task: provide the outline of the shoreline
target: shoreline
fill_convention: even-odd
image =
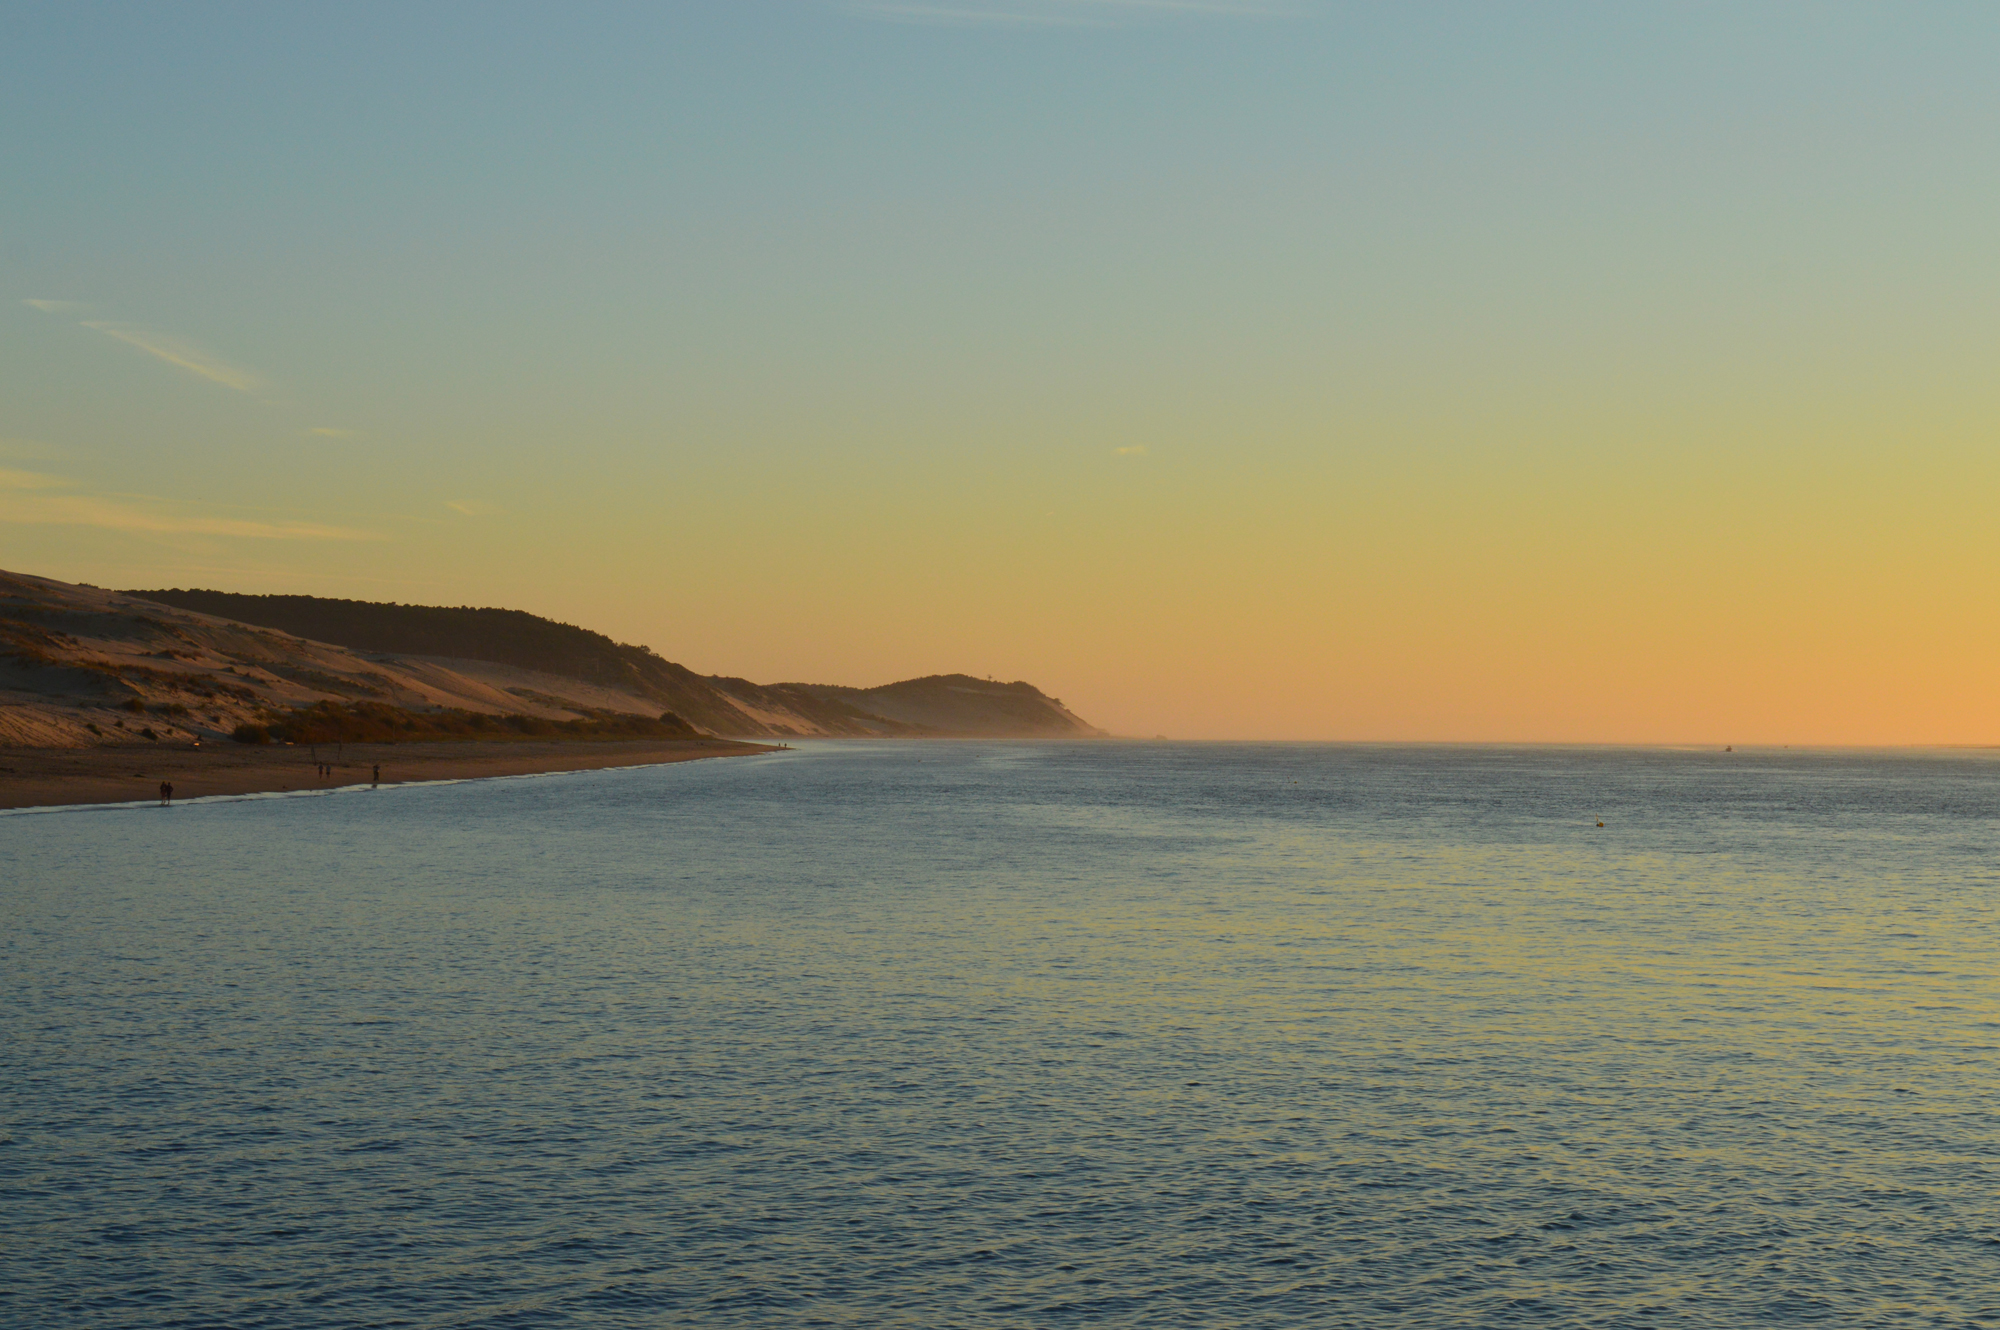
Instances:
[[[381,786],[631,767],[780,751],[777,745],[718,739],[538,740],[428,742],[307,746],[216,744],[195,748],[181,744],[113,745],[67,749],[0,747],[0,810],[157,803],[160,782],[172,782],[176,802],[215,796],[314,792],[371,785],[375,765],[381,765]],[[318,762],[332,763],[332,775],[318,775]]]

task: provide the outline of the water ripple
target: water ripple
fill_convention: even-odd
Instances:
[[[374,799],[253,800],[15,819],[1,840],[6,1110],[0,1126],[0,1321],[31,1326],[1520,1326],[1961,1325],[2000,1320],[2000,980],[2000,766],[1986,756],[1158,745],[828,745],[770,758],[395,791]]]

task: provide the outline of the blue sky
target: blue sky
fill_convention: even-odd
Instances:
[[[1268,733],[1274,719],[1203,713],[1215,679],[1250,674],[1292,693],[1330,676],[1377,700],[1314,720],[1317,735],[1414,726],[1435,701],[1344,655],[1357,630],[1396,661],[1451,647],[1433,554],[1473,567],[1510,548],[1516,584],[1601,564],[1655,578],[1659,540],[1704,512],[1778,513],[1772,535],[1732,556],[1764,565],[1805,541],[1827,571],[1866,563],[1855,517],[1879,497],[1910,570],[1964,578],[1979,519],[1963,498],[1989,482],[1999,12],[1989,6],[1161,4],[1060,0],[855,4],[759,1],[693,5],[12,5],[0,64],[0,450],[0,563],[59,576],[517,605],[602,627],[708,669],[855,682],[948,668],[1032,675],[1106,708],[1143,693],[1129,723]],[[1285,641],[1271,657],[1219,656],[1181,682],[1143,674],[1245,604],[1244,586],[1276,587],[1232,633]],[[1492,724],[1591,734],[1610,722],[1550,704]],[[1563,532],[1559,551],[1518,552],[1523,521]],[[1695,592],[1667,578],[1658,596],[1693,615]],[[1351,570],[1398,594],[1371,602]]]

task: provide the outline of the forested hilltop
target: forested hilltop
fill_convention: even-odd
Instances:
[[[586,683],[597,693],[630,696],[636,709],[670,711],[715,734],[760,737],[810,734],[1017,737],[1095,736],[1102,733],[1027,683],[996,683],[964,675],[934,676],[868,689],[798,683],[759,685],[742,679],[700,675],[641,646],[622,644],[594,631],[509,609],[423,606],[294,595],[255,595],[196,589],[127,590],[124,595],[361,651],[445,660],[461,673],[482,673],[466,663],[481,662],[547,678],[488,678],[516,695],[543,697],[557,705],[567,696],[560,681]],[[591,705],[604,706],[604,696],[593,695]]]

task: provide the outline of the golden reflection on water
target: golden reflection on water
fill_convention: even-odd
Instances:
[[[274,1288],[332,1288],[320,1324],[533,1308],[550,1323],[859,1324],[1718,1325],[2000,1316],[2000,1132],[1995,1129],[2000,863],[1992,762],[1834,753],[1720,763],[1685,753],[1085,745],[849,747],[748,763],[204,811],[141,823],[17,821],[5,849],[17,934],[10,1070],[36,1089],[18,1137],[61,1168],[13,1165],[44,1259],[22,1275],[28,1305],[50,1307],[70,1283],[128,1279],[140,1308],[147,1269],[228,1261]],[[234,1285],[193,1275],[135,1324],[246,1319]],[[236,1176],[261,1177],[244,1209],[221,1201]],[[360,1273],[395,1251],[395,1282]]]

